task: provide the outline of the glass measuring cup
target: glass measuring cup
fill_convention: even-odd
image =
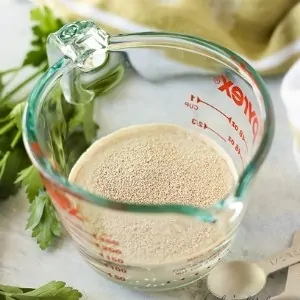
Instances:
[[[24,140],[29,156],[40,172],[47,190],[61,220],[87,263],[109,279],[131,287],[149,290],[164,290],[186,285],[206,275],[228,251],[234,234],[247,207],[247,190],[268,151],[273,135],[273,114],[269,95],[259,75],[242,59],[230,51],[201,39],[183,35],[163,33],[142,33],[111,36],[89,21],[80,21],[65,26],[59,31],[49,37],[48,44],[49,61],[52,66],[42,77],[32,92],[24,114]],[[94,133],[100,138],[121,128],[132,125],[154,123],[175,124],[203,135],[216,142],[232,160],[236,171],[236,184],[230,193],[211,207],[199,208],[181,204],[165,205],[145,205],[129,204],[124,201],[114,201],[87,191],[68,180],[72,167],[80,155],[95,138]],[[121,234],[134,226],[139,228],[146,225],[151,230],[151,223],[156,225],[154,232],[145,232],[149,237],[149,244],[141,246],[138,236]],[[77,109],[89,122],[91,117],[98,125],[97,129],[88,122],[81,123],[76,120],[66,123],[67,115]],[[192,255],[173,246],[178,238],[195,249]],[[201,242],[189,235],[191,228],[201,229],[205,228]],[[168,256],[168,252],[177,250],[177,256]],[[142,258],[141,252],[147,252],[148,260]],[[94,226],[99,217],[102,222],[101,226]],[[165,257],[159,257],[159,251],[164,251]],[[112,232],[109,223],[118,229]],[[84,134],[82,128],[87,129]]]

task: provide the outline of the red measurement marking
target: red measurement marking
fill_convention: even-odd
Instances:
[[[70,215],[77,216],[79,212],[77,208],[71,208],[68,212]]]
[[[92,236],[96,241],[95,244],[98,245],[100,244],[97,242],[101,242],[111,244],[117,246],[119,245],[119,242],[110,238],[105,234],[101,234],[101,236],[97,236],[97,234],[95,233],[93,233]]]
[[[69,215],[74,217],[81,221],[87,220],[86,219],[80,212],[79,212],[77,208],[73,207],[73,205],[69,199],[69,198],[64,192],[60,190],[53,184],[44,177],[42,175],[41,178],[47,191],[53,202],[61,209],[67,212]]]
[[[216,107],[204,101],[198,96],[191,94],[190,99],[190,101],[195,101],[198,103],[202,103],[210,107],[218,112],[225,117],[232,126],[234,130],[238,132],[239,131],[239,127],[232,119],[232,117],[227,116],[224,112],[220,110]],[[245,138],[243,130],[241,128],[240,132],[240,136],[245,143],[245,145],[248,153],[248,146],[246,141]],[[186,106],[196,110],[198,110],[198,106],[196,104],[192,104],[187,102],[185,104]],[[215,133],[217,134],[216,131]],[[219,82],[220,84],[220,81]]]
[[[245,136],[242,140],[243,140],[247,151],[248,153],[248,147],[246,139],[245,141]]]
[[[197,120],[193,118],[192,120],[192,124],[199,127],[204,129],[205,131],[206,129],[211,131],[215,134],[219,136],[220,138],[226,142],[225,138],[224,138],[217,132],[208,126],[207,123]]]
[[[118,246],[119,244],[119,242],[111,239],[107,237],[103,236],[105,237],[101,236],[103,237],[99,237],[98,240],[105,243],[112,244]]]
[[[248,148],[247,141],[246,141],[244,132],[241,128],[240,130],[239,127],[232,119],[230,123],[231,124],[234,130],[239,133],[239,137],[242,139],[245,144],[245,146],[248,153]]]
[[[106,246],[102,246],[102,250],[105,251],[117,254],[121,254],[122,253],[120,249],[117,249]]]
[[[32,150],[37,157],[42,157],[43,155],[43,154],[39,145],[37,142],[32,142],[30,146],[31,146]]]
[[[256,85],[255,79],[252,73],[251,74],[251,70],[250,72],[247,67],[244,63],[237,61],[235,57],[231,57],[234,62],[239,65],[242,70],[250,76],[252,80],[254,80],[253,84],[254,83],[257,87],[257,83]]]
[[[219,133],[212,129],[213,128],[208,127],[206,123],[204,123],[204,129],[207,129],[211,131],[221,138],[222,140],[226,142],[225,138],[222,137]]]
[[[244,163],[243,158],[240,152],[239,156],[240,154],[240,158],[242,163],[242,167],[244,168]]]
[[[235,151],[239,156],[241,160],[242,164],[243,168],[244,166],[243,158],[241,152],[240,147],[234,140],[231,136],[228,136],[228,138],[227,142],[232,145]]]
[[[204,101],[200,98],[198,96],[194,96],[192,93],[191,97],[191,101],[194,101],[196,98],[196,102],[198,103],[202,103],[212,108],[221,114],[230,121],[228,122],[230,123],[232,118],[227,116],[226,114],[214,106]]]
[[[196,104],[188,103],[190,102],[185,102],[185,106],[186,106],[192,109],[197,110],[198,110],[198,106]]]
[[[102,252],[98,252],[98,253],[102,258],[112,262],[115,263],[123,264],[124,262],[122,258],[117,258],[113,256],[103,254]]]
[[[123,259],[110,256],[106,256],[107,260],[117,263],[123,264],[124,263]]]
[[[115,275],[115,277],[114,275],[115,279],[122,281],[126,281],[126,279],[125,278],[121,276]]]
[[[192,120],[192,124],[201,128],[205,127],[204,126],[204,123],[201,121],[198,120],[194,118]]]
[[[68,197],[58,189],[51,183],[45,178],[43,176],[43,182],[46,188],[48,193],[53,201],[55,201],[61,209],[68,211],[72,209],[73,208],[71,203]]]
[[[112,274],[108,272],[102,271],[102,272],[106,274],[112,278],[113,278],[117,279],[115,280],[126,281],[126,279],[124,277],[116,275],[112,275]]]
[[[121,268],[117,266],[111,265],[107,263],[103,263],[104,266],[115,271],[120,272],[125,274],[126,272],[127,274],[127,270],[125,268]]]
[[[114,276],[110,273],[103,271],[101,271],[111,277],[112,277]]]
[[[248,121],[251,127],[253,135],[253,139],[255,140],[257,133],[258,135],[259,121],[256,112],[253,107],[252,103],[247,97],[244,93],[242,89],[236,85],[224,75],[221,75],[214,78],[215,83],[218,84],[222,83],[218,88],[218,90],[226,94],[228,98],[232,99],[234,103],[238,106],[244,107],[244,115],[248,117]]]

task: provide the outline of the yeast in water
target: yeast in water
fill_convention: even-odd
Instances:
[[[175,204],[202,207],[210,206],[226,196],[231,190],[235,182],[235,175],[231,160],[223,152],[216,143],[194,131],[189,131],[176,125],[160,124],[131,126],[121,129],[96,141],[77,161],[70,174],[69,180],[91,192],[121,202],[140,204]],[[191,259],[203,250],[204,245],[209,245],[215,227],[209,224],[195,221],[190,218],[183,219],[177,215],[125,214],[121,212],[101,209],[82,203],[77,207],[89,220],[85,225],[85,230],[94,235],[104,234],[111,237],[118,242],[122,252],[122,258],[126,263],[143,264],[159,264]]]

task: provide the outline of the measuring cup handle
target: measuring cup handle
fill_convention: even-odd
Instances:
[[[300,297],[300,290],[299,286],[300,280],[300,263],[297,264],[292,266],[291,266],[288,271],[287,279],[286,283],[285,292],[288,294],[297,296],[298,294]],[[300,246],[300,231],[298,231],[294,234],[293,239],[293,245],[296,246],[296,245]]]
[[[297,263],[300,261],[300,245],[296,246],[294,246],[289,248],[270,257],[261,261],[257,262],[257,263],[264,271],[266,275],[268,275],[276,271],[280,270]]]

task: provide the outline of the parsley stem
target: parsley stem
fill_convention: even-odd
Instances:
[[[6,87],[9,86],[10,83],[13,82],[20,72],[22,70],[16,70],[10,77],[6,82],[5,85]]]
[[[1,76],[16,72],[22,69],[23,68],[22,64],[21,66],[14,68],[9,69],[1,72],[0,73]]]
[[[12,142],[11,143],[11,148],[14,148],[19,140],[22,134],[21,130],[19,130],[17,134],[15,136]]]
[[[21,100],[14,101],[14,105],[15,103],[16,105],[26,101],[28,99],[29,95],[26,95],[26,96],[20,99]]]
[[[5,169],[6,164],[9,157],[11,153],[10,150],[9,152],[8,150],[2,158],[0,162],[0,179],[3,176]]]
[[[0,123],[6,122],[11,119],[10,115],[8,113],[8,115],[2,118],[0,118]]]
[[[5,125],[5,126],[0,129],[0,135],[4,134],[5,133],[11,129],[13,126],[14,128],[15,122],[15,120],[11,120],[10,122]]]
[[[45,66],[44,64],[43,67],[39,69],[38,70],[38,71],[34,73],[20,84],[15,88],[7,94],[6,95],[1,101],[2,102],[4,102],[8,100],[17,92],[25,86],[31,81],[35,78],[40,75]]]

